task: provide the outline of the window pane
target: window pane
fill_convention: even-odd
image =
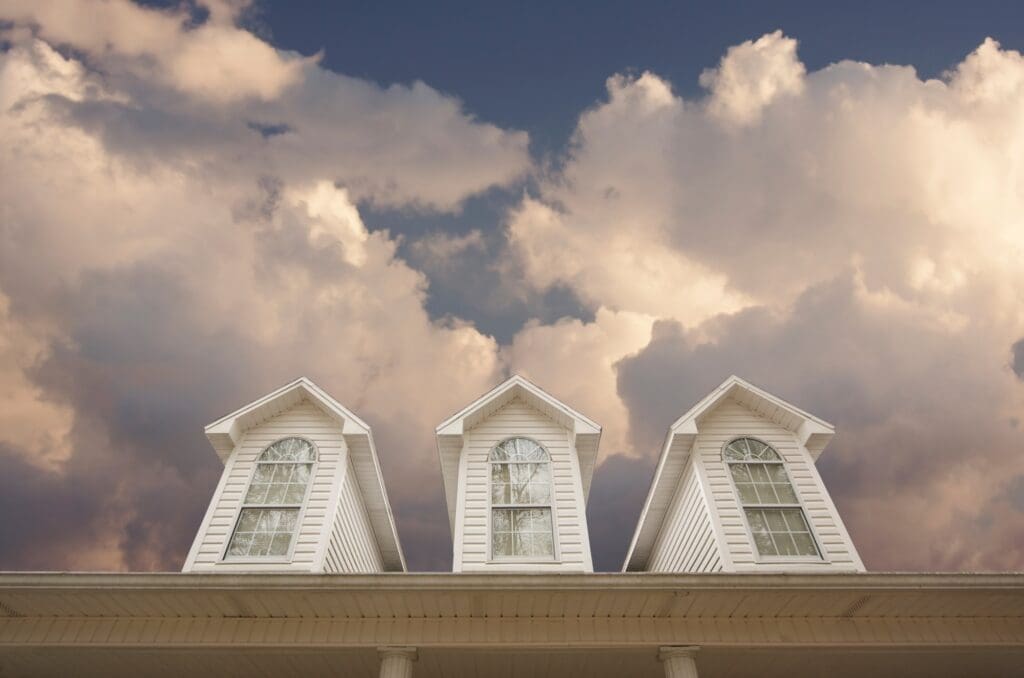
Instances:
[[[795,543],[798,555],[809,556],[815,556],[819,555],[815,544],[809,533],[797,533],[792,535],[792,537]]]
[[[497,446],[491,451],[490,456],[491,461],[504,461],[508,460],[508,454],[506,448],[507,442]]]
[[[314,461],[314,451],[312,446],[308,441],[297,438],[288,438],[277,441],[266,449],[261,456],[261,461],[285,461],[308,462]]]
[[[738,482],[743,482],[748,483],[754,481],[746,464],[730,464],[729,467],[733,477]]]
[[[508,484],[504,483],[492,483],[491,488],[491,500],[492,504],[497,504],[501,505],[510,503],[510,488]]]
[[[767,521],[769,529],[773,532],[786,532],[787,529],[785,521],[779,510],[769,510],[763,512]]]
[[[777,533],[773,532],[772,536],[776,543],[780,555],[786,556],[797,555],[797,549],[791,537],[788,533]]]
[[[295,504],[300,504],[304,500],[306,488],[304,484],[296,484],[292,483],[287,485],[287,490],[286,488],[284,503]]]
[[[268,486],[267,484],[257,483],[253,482],[250,486],[245,498],[244,503],[249,504],[261,504],[265,502]]]
[[[505,556],[509,556],[513,555],[512,546],[512,534],[508,532],[496,532],[492,534],[492,552],[494,557]]]
[[[777,484],[773,485],[775,491],[778,496],[780,503],[797,503],[797,498],[793,489],[788,483],[784,484]]]
[[[768,472],[763,464],[750,464],[748,467],[754,482],[763,483],[767,483],[771,481]]]
[[[754,486],[758,496],[758,503],[765,504],[772,504],[779,503],[777,499],[771,485],[766,483],[756,483]]]
[[[491,465],[491,482],[508,483],[510,479],[509,470],[509,464],[501,464],[495,463]]]
[[[288,533],[276,533],[273,537],[269,550],[269,555],[282,556],[287,555],[291,541],[292,535]]]
[[[272,534],[258,533],[253,535],[252,542],[249,551],[249,555],[258,556],[268,555]]]
[[[535,555],[541,557],[554,557],[552,536],[550,532],[544,534],[542,533],[534,535],[534,545]]]
[[[766,532],[762,533],[756,533],[753,535],[755,544],[760,556],[771,556],[778,555],[778,552],[773,542],[769,533]]]
[[[794,532],[805,532],[809,531],[800,509],[789,509],[780,511],[783,517],[789,531]]]
[[[761,532],[766,533],[768,532],[768,527],[763,515],[763,512],[759,510],[751,510],[746,510],[746,515],[752,532],[757,533]]]
[[[492,510],[492,531],[497,532],[512,532],[511,514],[511,510]]]
[[[737,483],[737,489],[739,493],[742,504],[755,504],[759,503],[757,494],[754,489],[754,485],[747,483]]]
[[[263,503],[272,504],[280,504],[284,503],[285,496],[285,492],[287,485],[274,483],[268,486],[265,502]]]

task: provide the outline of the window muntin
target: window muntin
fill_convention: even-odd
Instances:
[[[756,439],[744,437],[733,440],[724,448],[722,456],[728,467],[747,521],[754,543],[761,557],[821,557],[802,507],[786,472],[783,459],[772,447]]]
[[[287,557],[291,550],[298,524],[299,514],[305,500],[316,456],[312,443],[300,438],[285,438],[270,445],[260,455],[224,558],[273,557]]]
[[[549,455],[539,444],[527,438],[514,438],[503,441],[490,452],[491,542],[492,558],[554,558],[554,546],[552,512],[552,487]]]

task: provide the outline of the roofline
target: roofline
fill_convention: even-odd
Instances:
[[[468,590],[485,589],[490,591],[551,589],[562,590],[737,590],[931,590],[1024,589],[1024,572],[990,573],[947,573],[895,572],[798,574],[778,573],[653,573],[649,572],[568,574],[464,573],[414,573],[402,572],[335,575],[272,573],[179,573],[54,572],[0,572],[0,592],[14,590],[157,590],[162,589],[311,591],[316,590]]]
[[[210,429],[230,419],[238,417],[286,393],[296,387],[301,385],[318,397],[321,398],[345,416],[364,429],[369,432],[372,428],[357,415],[339,402],[306,376],[301,376],[265,395],[206,425],[203,430]]]
[[[699,401],[675,421],[670,427],[670,432],[689,419],[698,417],[704,410],[713,405],[718,398],[734,386],[739,386],[792,412],[797,415],[834,431],[835,425],[805,411],[738,376],[734,374],[731,375],[710,393]]]
[[[586,416],[570,407],[553,395],[521,375],[517,373],[511,376],[445,420],[435,428],[435,434],[440,436],[442,430],[455,422],[468,416],[474,411],[513,386],[520,385],[541,398],[548,401],[573,418],[579,420],[596,429],[598,433],[602,432],[602,427]]]

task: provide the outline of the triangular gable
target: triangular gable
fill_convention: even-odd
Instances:
[[[370,427],[365,422],[306,377],[300,378],[206,426],[205,433],[221,460],[226,462],[245,431],[264,422],[296,405],[304,399],[308,399],[339,424],[351,456],[356,478],[387,570],[405,570],[406,566],[385,487]]]
[[[795,434],[814,460],[818,458],[834,434],[834,426],[763,390],[738,377],[733,375],[690,409],[670,426],[652,482],[622,570],[641,570],[657,537],[703,420],[725,400],[731,398]]]
[[[457,498],[458,466],[463,444],[463,433],[482,421],[514,399],[519,398],[573,433],[579,461],[584,499],[588,496],[597,456],[601,430],[599,425],[582,414],[574,410],[520,375],[514,375],[449,418],[437,427],[436,435],[450,522],[453,527]]]

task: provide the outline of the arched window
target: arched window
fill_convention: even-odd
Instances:
[[[276,441],[265,449],[259,458],[226,553],[226,558],[271,556],[286,557],[290,554],[298,524],[298,517],[306,497],[316,453],[312,443],[300,438],[287,438]]]
[[[754,541],[761,557],[821,557],[797,496],[786,472],[782,457],[770,446],[754,438],[742,437],[732,441],[723,449],[723,459],[729,468]]]
[[[491,541],[492,558],[530,557],[535,558],[554,558],[554,546],[552,516],[552,487],[549,455],[539,444],[527,438],[511,438],[497,445],[490,453]]]

